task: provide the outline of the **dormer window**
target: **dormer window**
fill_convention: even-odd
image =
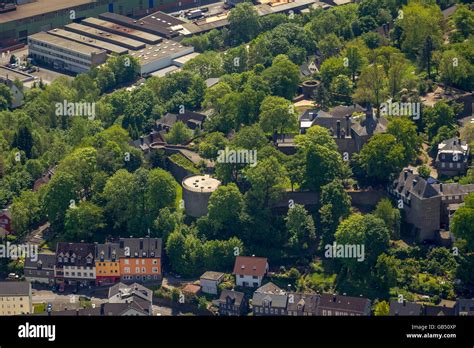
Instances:
[[[62,263],[63,262],[63,258],[60,256],[58,256],[58,262]]]
[[[75,261],[75,257],[71,257],[70,260],[71,263],[74,263]]]

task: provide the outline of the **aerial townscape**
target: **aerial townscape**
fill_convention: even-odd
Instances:
[[[129,316],[474,316],[474,168],[471,161],[474,139],[474,4],[468,0],[91,0],[0,0],[0,316]]]

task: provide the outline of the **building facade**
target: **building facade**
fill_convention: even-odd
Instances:
[[[55,280],[57,284],[72,285],[94,285],[96,281],[96,273],[94,257],[95,253],[95,245],[91,243],[71,243],[61,242],[57,244],[56,255]]]
[[[120,281],[120,273],[119,250],[119,243],[107,243],[103,244],[97,244],[95,250],[96,284],[99,286],[113,284]]]
[[[162,244],[162,239],[158,238],[121,238],[119,243],[120,253],[120,259],[119,257],[121,281],[127,283],[138,281],[145,282],[155,282],[162,279],[162,268],[161,264]]]
[[[263,278],[268,271],[269,267],[268,262],[266,258],[257,257],[253,256],[249,257],[243,256],[237,256],[235,261],[233,274],[234,274],[236,278],[236,282],[237,286],[248,287],[260,287],[262,282]]]
[[[55,273],[55,268],[56,258],[55,254],[38,254],[38,259],[36,262],[31,260],[31,258],[25,258],[24,271],[24,275],[26,280],[32,283],[39,283],[46,284],[50,286],[54,285]]]
[[[11,281],[6,281],[4,282],[0,282],[0,316],[23,315],[32,313],[32,302],[31,285],[29,282]]]
[[[224,273],[218,272],[214,272],[208,271],[203,274],[200,278],[200,284],[203,292],[205,293],[217,295],[218,293],[218,285],[223,281],[224,277]]]
[[[88,71],[93,67],[97,66],[105,62],[107,58],[107,53],[105,50],[85,45],[43,32],[38,33],[28,37],[28,42],[29,54],[35,61],[52,67],[55,69],[77,73],[83,73]]]

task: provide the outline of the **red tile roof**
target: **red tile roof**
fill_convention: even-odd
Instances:
[[[253,257],[241,256],[237,256],[235,262],[233,274],[240,275],[257,276],[261,277],[265,275],[266,271],[266,267],[268,263],[267,258],[256,257],[252,256]]]

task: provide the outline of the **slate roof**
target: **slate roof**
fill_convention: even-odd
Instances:
[[[245,294],[244,293],[232,290],[227,289],[223,289],[221,293],[219,298],[217,302],[219,303],[226,304],[227,302],[227,298],[233,299],[235,307],[236,306],[241,306],[245,296]]]
[[[273,283],[269,282],[256,290],[254,293],[252,300],[252,306],[263,306],[266,301],[270,303],[270,307],[275,308],[283,308],[285,309],[287,305],[288,297],[287,293]]]
[[[162,238],[147,238],[120,238],[119,247],[119,257],[151,257],[160,258],[162,253]],[[125,255],[127,250],[129,251],[129,255]]]
[[[422,305],[417,303],[405,301],[403,303],[399,303],[398,300],[391,300],[390,303],[390,308],[389,315],[392,316],[420,316],[422,313]]]
[[[267,258],[258,257],[252,256],[251,257],[245,256],[237,256],[235,262],[233,274],[238,275],[258,276],[263,277],[266,272],[266,267],[268,263]]]
[[[321,314],[321,310],[326,309],[324,310],[342,311],[351,312],[368,315],[368,309],[370,309],[370,300],[366,298],[360,297],[356,297],[340,295],[325,294],[321,294],[319,298],[318,312]]]
[[[142,285],[137,283],[135,283],[128,285],[120,282],[109,288],[108,299],[120,293],[122,299],[137,297],[149,302],[152,302],[153,296],[153,292],[149,289]]]
[[[24,268],[27,269],[35,269],[35,270],[40,268],[43,270],[53,270],[56,262],[56,255],[54,254],[47,254],[41,253],[37,255],[38,257],[37,261],[32,261],[31,258],[25,258]]]
[[[311,313],[316,314],[319,301],[319,296],[316,294],[291,293],[290,293],[288,295],[289,301],[288,299],[287,311],[296,311],[306,313]]]
[[[400,174],[398,179],[394,181],[393,185],[393,189],[403,196],[408,198],[411,194],[415,195],[420,198],[430,198],[439,195],[439,192],[434,188],[434,184],[429,184],[426,180],[419,176],[414,174],[408,170],[403,170]]]
[[[0,284],[0,296],[27,296],[30,294],[31,286],[30,282],[24,281],[1,281]]]
[[[425,306],[424,309],[424,315],[429,316],[454,316],[455,314],[455,310],[453,307],[437,306]]]
[[[146,136],[142,136],[138,139],[134,140],[130,143],[130,145],[143,151],[145,151],[149,149],[151,144],[158,142],[162,142],[163,143],[165,142],[162,136],[159,132],[153,132],[155,131],[151,132],[147,135]]]
[[[103,257],[104,262],[105,261],[111,261],[114,256],[114,254],[117,261],[120,253],[119,248],[120,250],[119,243],[115,243],[109,242],[107,243],[101,244],[97,244],[96,246],[95,253],[95,257],[96,261],[101,261]]]
[[[87,266],[92,266],[94,263],[95,245],[91,243],[75,243],[59,242],[57,244],[56,253],[57,259],[56,264],[62,267],[62,265]],[[91,257],[91,264],[87,263],[87,257]],[[58,257],[62,256],[64,258],[62,262],[59,262]],[[71,257],[74,257],[74,262],[69,261]]]

